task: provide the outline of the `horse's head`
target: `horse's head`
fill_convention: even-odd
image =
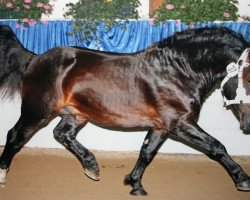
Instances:
[[[242,74],[240,70],[237,75],[229,79],[225,84],[222,89],[224,98],[226,105],[230,105],[233,111],[238,119],[240,123],[240,127],[243,131],[246,134],[250,134],[250,55],[248,51],[248,56],[246,56],[245,63],[244,62],[245,66],[246,67],[242,68]]]

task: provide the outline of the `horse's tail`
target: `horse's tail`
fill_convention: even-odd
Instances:
[[[32,58],[32,56],[30,56],[30,60],[28,59],[23,60],[23,62],[21,63],[13,63],[14,61],[19,60],[24,58],[23,55],[19,55],[22,57],[15,57],[11,58],[11,61],[9,58],[9,63],[6,63],[2,65],[2,63],[0,63],[0,71],[1,69],[0,76],[0,97],[3,99],[9,98],[13,98],[15,94],[15,93],[19,93],[21,91],[23,80],[25,73],[30,61]]]
[[[8,97],[13,98],[15,93],[20,91],[22,86],[23,79],[27,68],[30,62],[35,55],[31,52],[24,48],[13,32],[9,26],[0,25],[0,96],[4,99]]]

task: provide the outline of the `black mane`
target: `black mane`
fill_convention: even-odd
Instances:
[[[233,31],[226,28],[212,28],[188,29],[181,32],[177,32],[172,36],[165,39],[161,41],[156,44],[157,48],[164,49],[169,49],[174,50],[178,53],[186,54],[191,60],[189,62],[194,63],[198,60],[202,60],[202,58],[210,57],[212,52],[214,57],[214,51],[218,51],[216,54],[218,58],[224,57],[228,62],[232,62],[234,60],[238,59],[238,56],[243,52],[241,51],[250,46],[250,44],[245,41],[243,37],[239,34]],[[228,55],[225,57],[226,53]],[[213,52],[208,51],[212,50]]]
[[[225,70],[225,66],[230,63],[236,61],[244,50],[250,46],[244,39],[241,35],[233,31],[226,28],[217,28],[212,28],[188,29],[181,32],[178,32],[171,36],[161,41],[154,44],[153,47],[160,49],[166,54],[171,54],[173,58],[176,55],[175,59],[179,59],[182,55],[189,64],[191,69],[197,72],[212,65],[210,63],[215,63],[213,70],[217,73]],[[177,67],[181,67],[178,64]]]
[[[229,29],[222,27],[216,27],[212,28],[208,28],[192,29],[183,30],[185,31],[175,33],[174,35],[167,38],[159,42],[158,43],[158,47],[160,48],[175,46],[179,46],[192,45],[204,43],[205,44],[213,42],[222,44],[230,46],[241,46],[243,42],[244,43],[246,47],[248,45],[241,35]]]

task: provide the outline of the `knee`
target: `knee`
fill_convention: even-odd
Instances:
[[[14,131],[14,129],[12,129],[8,131],[7,137],[7,141],[10,143],[12,143],[16,140],[17,136],[17,135]]]
[[[53,131],[54,137],[57,141],[64,141],[68,139],[75,139],[75,130],[77,126],[77,124],[75,122],[74,117],[70,116],[63,116],[62,120],[59,123],[54,129]]]
[[[221,158],[223,156],[227,153],[225,146],[218,141],[215,141],[213,145],[211,147],[211,152],[212,156],[216,157],[217,158]]]
[[[152,153],[153,152],[148,152],[147,149],[142,149],[141,154],[141,159],[146,163],[150,162],[152,160],[154,156]]]
[[[60,140],[59,132],[58,131],[56,127],[53,131],[53,135],[54,137],[57,141]]]
[[[24,144],[24,136],[19,134],[18,136],[17,130],[16,132],[14,128],[10,130],[9,131],[7,135],[7,143],[12,146],[12,147],[16,149],[20,149]]]
[[[60,142],[65,140],[65,137],[62,133],[59,128],[56,127],[53,131],[54,138],[58,141]]]
[[[76,136],[75,134],[75,130],[73,126],[69,124],[67,124],[61,127],[61,126],[56,127],[53,131],[54,138],[58,141],[61,142],[69,141],[74,140]]]
[[[21,142],[21,138],[20,135],[18,135],[14,128],[10,130],[9,129],[7,136],[7,141],[12,144],[16,144],[20,139]]]

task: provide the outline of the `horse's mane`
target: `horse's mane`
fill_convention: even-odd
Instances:
[[[217,73],[220,72],[225,71],[225,67],[231,62],[235,62],[239,57],[245,48],[250,46],[244,39],[241,35],[233,31],[226,28],[220,27],[215,27],[211,28],[187,29],[181,32],[178,32],[173,35],[154,44],[147,50],[154,49],[163,51],[163,54],[167,61],[172,60],[178,61],[180,63],[186,63],[185,65],[175,64],[174,63],[174,67],[179,69],[179,71],[187,72],[191,73],[194,72],[198,72],[206,70],[208,71],[212,70]],[[213,69],[210,68],[213,66]]]
[[[192,29],[187,29],[181,32],[178,32],[171,36],[155,44],[158,48],[162,48],[176,46],[185,46],[199,44],[199,45],[203,44],[207,45],[213,43],[219,44],[222,45],[226,45],[236,47],[241,47],[243,43],[245,47],[246,46],[250,46],[244,39],[241,35],[227,28],[221,27],[216,27],[212,28],[208,28]]]

